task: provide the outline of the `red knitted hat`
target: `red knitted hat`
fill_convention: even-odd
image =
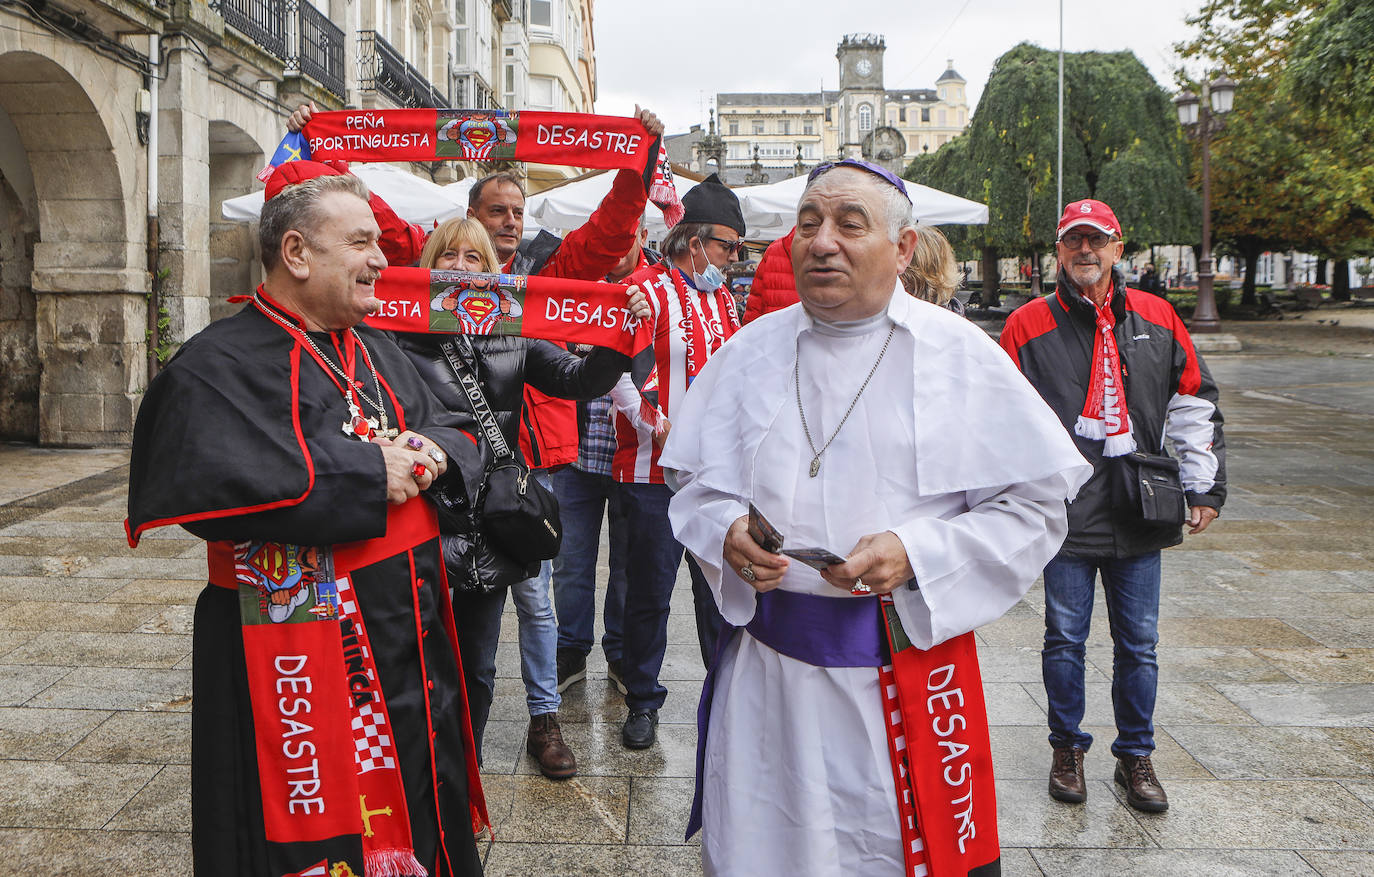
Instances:
[[[343,171],[322,163],[308,160],[298,160],[284,163],[276,168],[265,184],[264,201],[270,200],[288,186],[321,176],[342,175]]]

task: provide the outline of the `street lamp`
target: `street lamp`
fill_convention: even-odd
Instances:
[[[1199,261],[1197,302],[1191,323],[1193,333],[1215,333],[1220,331],[1220,321],[1215,302],[1213,266],[1211,242],[1210,141],[1213,133],[1220,129],[1224,117],[1232,108],[1236,83],[1224,74],[1203,85],[1201,99],[1190,91],[1181,92],[1174,100],[1180,122],[1189,133],[1200,138],[1202,162],[1202,231],[1201,254]]]

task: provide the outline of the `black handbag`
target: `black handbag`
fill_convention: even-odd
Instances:
[[[458,352],[460,343],[469,357],[473,350],[465,336],[458,335],[456,340],[445,340],[441,347],[471,406],[481,431],[490,445],[495,457],[484,474],[484,482],[478,494],[477,507],[480,528],[494,547],[520,564],[536,563],[557,556],[561,547],[562,531],[557,498],[529,474],[529,469],[512,451],[501,432],[474,370]]]
[[[1180,527],[1186,519],[1186,496],[1181,481],[1178,460],[1164,454],[1149,454],[1139,450],[1117,457],[1121,512],[1147,524],[1163,527]]]

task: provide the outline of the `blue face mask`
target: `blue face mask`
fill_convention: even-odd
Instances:
[[[726,277],[723,271],[707,260],[705,269],[698,273],[695,269],[695,254],[689,252],[692,262],[692,283],[698,292],[712,292],[726,282]]]

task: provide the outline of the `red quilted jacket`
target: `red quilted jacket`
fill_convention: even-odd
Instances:
[[[790,254],[795,228],[785,236],[775,241],[767,247],[756,269],[743,318],[745,324],[767,313],[784,308],[799,301],[794,278]]]

